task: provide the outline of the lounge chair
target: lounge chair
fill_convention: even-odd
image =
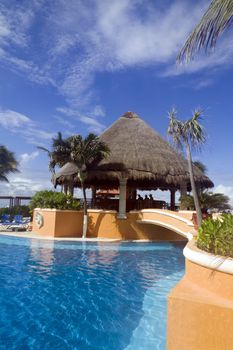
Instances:
[[[22,215],[15,215],[12,222],[11,223],[10,227],[14,230],[17,231],[19,229],[27,229],[28,226],[31,220],[30,218],[25,219],[24,220]]]
[[[0,225],[0,229],[6,229],[10,227],[11,226],[10,215],[8,214],[3,214],[1,217]]]
[[[24,220],[22,215],[15,215],[12,222],[11,220],[10,222],[10,215],[4,214],[0,223],[0,230],[8,230],[10,229],[14,231],[22,230],[26,230],[31,220],[30,218],[25,219]]]

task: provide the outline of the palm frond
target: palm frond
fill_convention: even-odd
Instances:
[[[193,163],[195,166],[196,167],[203,173],[206,174],[207,170],[207,168],[205,164],[204,164],[200,161],[194,161]]]
[[[42,146],[37,146],[37,149],[47,152],[49,155],[50,153],[50,151],[46,148]]]
[[[86,138],[82,138],[82,135],[77,135],[73,136],[69,139],[71,150],[71,159],[77,166],[81,172],[84,172],[92,166],[92,165],[97,164],[108,155],[110,151],[107,145],[102,141],[94,134],[90,133]]]
[[[177,57],[177,62],[179,63],[183,61],[189,62],[193,58],[194,54],[203,48],[207,51],[215,47],[217,40],[224,30],[231,26],[233,19],[233,0],[213,0],[202,18],[199,23],[190,35],[184,45]]]
[[[7,181],[8,183],[8,180],[6,176],[10,173],[15,173],[19,171],[17,168],[18,167],[18,163],[16,159],[15,158],[14,153],[10,151],[4,146],[1,145],[0,148],[0,181]]]
[[[10,182],[9,181],[6,176],[5,176],[1,174],[0,175],[0,181],[6,182]]]
[[[192,117],[186,122],[185,123],[185,127],[187,134],[189,137],[192,147],[198,148],[203,144],[205,143],[206,139],[205,130],[204,132],[204,127],[200,124],[199,120],[201,120],[202,112],[201,110],[195,110]]]
[[[177,113],[176,109],[173,108],[168,114],[169,120],[169,124],[167,132],[167,134],[171,137],[174,144],[176,148],[181,149],[182,149],[182,141],[184,136],[183,129],[183,123],[179,120],[177,118]]]

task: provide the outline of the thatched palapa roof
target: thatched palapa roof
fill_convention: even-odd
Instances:
[[[89,171],[86,183],[89,186],[93,185],[99,187],[115,188],[119,186],[119,180],[122,178],[127,178],[127,186],[134,187],[140,189],[157,189],[155,188],[165,189],[172,188],[179,189],[182,181],[184,181],[190,186],[188,167],[187,162],[180,153],[179,153],[154,130],[145,123],[139,116],[132,112],[128,112],[123,115],[111,126],[100,135],[100,139],[108,144],[110,151],[110,155],[99,163],[99,165]],[[61,184],[69,181],[78,172],[76,167],[73,163],[68,163],[54,176],[54,184]],[[196,167],[194,167],[195,181],[201,188],[213,187],[211,180],[206,176]],[[77,179],[76,177],[76,185],[78,185]]]

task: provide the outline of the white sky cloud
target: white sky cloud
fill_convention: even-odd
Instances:
[[[179,0],[172,2],[168,6],[164,6],[159,2],[136,0],[112,0],[90,1],[58,0],[55,5],[41,0],[35,0],[30,2],[24,1],[16,6],[1,7],[0,29],[0,59],[14,70],[21,72],[30,80],[39,84],[49,84],[56,88],[64,96],[67,105],[63,108],[78,111],[82,121],[86,124],[87,120],[81,116],[86,115],[94,120],[88,124],[97,126],[97,119],[105,114],[103,107],[99,105],[97,95],[93,88],[96,76],[98,73],[116,71],[130,67],[163,64],[167,67],[165,75],[178,74],[170,66],[187,35],[198,20],[208,4],[207,0],[201,0],[196,2]],[[34,40],[33,21],[41,15],[41,26],[40,41]],[[199,63],[188,71],[204,69],[207,61]],[[22,55],[17,54],[8,47],[23,47]],[[30,55],[25,55],[25,46],[29,49]],[[214,67],[214,60],[220,64],[219,60],[213,59],[210,64]],[[33,45],[37,45],[33,51]],[[179,70],[179,74],[184,71]]]
[[[87,125],[88,125],[88,130],[91,131],[95,132],[97,134],[101,133],[104,129],[105,127],[106,126],[97,121],[97,120],[90,117],[85,116],[81,116],[80,119],[81,121]]]
[[[18,176],[14,175],[13,177],[8,177],[9,179],[9,183],[2,182],[1,184],[0,195],[6,195],[6,193],[10,196],[30,196],[34,194],[35,192],[46,189],[53,189],[52,183],[48,180],[42,179],[38,176],[37,178],[33,178],[29,176],[25,176],[24,174],[19,174]]]
[[[39,153],[38,151],[35,151],[29,154],[30,153],[24,153],[20,155],[20,159],[19,161],[21,165],[23,163],[24,164],[29,162],[37,157],[38,157]]]
[[[28,142],[33,143],[33,144],[38,142],[38,140],[51,140],[51,139],[55,134],[49,131],[44,130],[40,129],[38,124],[30,118],[27,116],[12,110],[5,110],[1,108],[0,109],[0,126],[13,133],[17,133],[23,136]]]
[[[101,117],[105,115],[105,113],[102,107],[98,105],[92,110],[94,111],[90,111],[89,116],[82,115],[82,114],[70,108],[62,107],[57,108],[57,111],[66,116],[72,117],[75,120],[79,120],[88,126],[88,130],[97,134],[101,133],[105,128],[106,126],[98,121],[96,117]],[[59,122],[63,124],[68,126],[68,127],[72,125],[67,120],[60,117],[55,117]]]
[[[28,126],[33,126],[33,124],[32,120],[28,117],[15,111],[9,110],[0,109],[0,125],[4,128],[13,131],[17,128]]]

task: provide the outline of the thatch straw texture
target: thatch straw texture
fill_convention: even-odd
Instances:
[[[93,185],[99,187],[106,187],[113,188],[119,186],[119,179],[124,178],[128,178],[127,185],[140,189],[167,189],[174,188],[179,189],[182,182],[185,181],[190,187],[187,161],[176,151],[155,131],[150,127],[140,118],[135,113],[127,112],[122,116],[110,127],[100,135],[100,139],[108,144],[111,152],[107,159],[101,161],[99,165],[91,169],[88,173],[88,177],[86,182],[88,186]],[[69,181],[77,173],[77,169],[74,164],[68,163],[55,175],[54,183],[59,184]],[[199,169],[195,167],[194,171],[196,183],[202,188],[213,187],[213,183]],[[76,178],[76,185],[79,185]]]

